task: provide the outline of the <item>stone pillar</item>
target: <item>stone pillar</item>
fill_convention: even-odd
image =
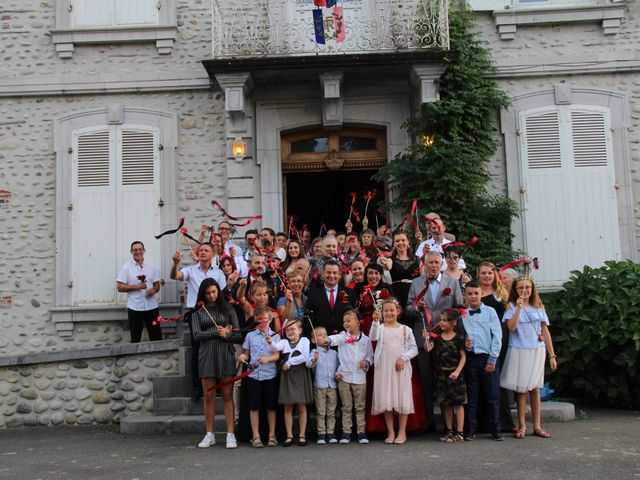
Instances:
[[[322,109],[323,125],[326,130],[338,130],[342,128],[343,124],[343,99],[341,95],[341,91],[343,76],[343,72],[335,72],[331,73],[324,73],[319,76],[322,89]]]
[[[241,217],[248,217],[258,213],[260,209],[256,178],[257,170],[255,159],[254,118],[254,106],[250,95],[253,89],[253,84],[250,73],[241,73],[219,74],[214,77],[224,92],[226,117],[225,126],[227,169],[227,208],[233,215]],[[246,143],[245,155],[241,158],[233,157],[232,146],[237,137]],[[241,236],[243,232],[237,232],[237,237]],[[253,228],[257,225],[253,224],[249,228]]]

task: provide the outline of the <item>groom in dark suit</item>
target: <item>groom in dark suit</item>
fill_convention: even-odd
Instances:
[[[429,428],[433,428],[433,407],[434,379],[433,364],[431,354],[425,351],[423,347],[425,340],[423,333],[425,323],[430,330],[438,324],[441,312],[446,309],[458,307],[463,305],[463,296],[458,281],[441,273],[442,261],[442,255],[436,251],[430,251],[423,256],[422,261],[426,275],[414,279],[409,292],[407,306],[407,312],[415,318],[413,331],[419,352],[417,362],[429,424]]]
[[[353,292],[351,290],[339,285],[341,275],[340,266],[338,262],[334,260],[329,260],[324,263],[323,270],[323,277],[324,281],[322,285],[309,291],[305,307],[308,311],[314,326],[324,326],[330,335],[343,330],[343,315],[346,310],[352,307]],[[312,334],[310,330],[310,325],[306,325],[305,331],[309,336],[309,338],[313,338]]]

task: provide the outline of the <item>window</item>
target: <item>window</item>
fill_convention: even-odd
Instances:
[[[62,58],[72,58],[75,44],[119,43],[136,42],[155,42],[159,54],[168,54],[172,51],[177,32],[175,16],[175,0],[61,0],[56,3],[56,28],[50,32],[58,54]]]
[[[128,256],[130,242],[138,238],[148,245],[152,244],[154,234],[160,230],[158,163],[159,153],[158,128],[140,126],[114,125],[77,130],[73,134],[73,179],[71,201],[71,228],[73,249],[71,270],[72,280],[72,305],[118,304],[114,280],[121,265]],[[159,250],[150,248],[145,259],[157,267],[160,263]]]
[[[523,161],[523,214],[527,253],[544,259],[535,277],[542,285],[559,285],[566,280],[571,270],[582,269],[584,265],[600,266],[605,260],[621,259],[621,249],[616,198],[614,162],[609,112],[607,108],[572,105],[550,107],[520,113],[521,132],[520,137],[521,157]]]
[[[139,238],[147,247],[146,258],[166,277],[169,267],[168,261],[176,243],[155,241],[154,234],[176,226],[175,150],[177,143],[177,122],[175,114],[113,104],[106,108],[76,113],[54,121],[54,147],[56,155],[56,273],[55,306],[50,313],[60,336],[72,336],[74,322],[118,319],[124,298],[115,291],[115,275],[123,263],[130,258],[130,243]],[[176,301],[177,294],[174,282],[168,282],[161,291],[163,303]]]
[[[281,149],[282,153],[282,168],[284,172],[295,171],[322,171],[328,169],[353,169],[376,168],[386,164],[387,152],[385,132],[381,130],[366,128],[346,128],[331,133],[318,129],[284,135],[282,139]]]
[[[99,3],[94,0],[71,0],[70,7],[70,18],[72,28],[96,27],[100,26],[105,27],[113,27],[133,25],[157,25],[159,21],[159,12],[162,7],[160,3],[156,0],[138,0],[134,1],[120,0],[101,0]]]

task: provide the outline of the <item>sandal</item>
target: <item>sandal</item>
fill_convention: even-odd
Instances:
[[[534,430],[533,435],[546,439],[551,438],[551,434],[547,431],[542,429],[537,429],[539,430]]]
[[[293,437],[286,437],[286,438],[283,444],[284,447],[291,447],[293,444]]]
[[[452,432],[451,436],[446,440],[446,443],[454,443],[464,441],[464,436],[463,432]]]
[[[275,447],[278,445],[278,441],[276,437],[274,436],[270,436],[268,440],[267,446],[270,447]]]
[[[298,445],[302,447],[306,447],[307,445],[306,437],[302,436],[300,436],[298,440]]]
[[[523,439],[525,438],[527,433],[526,429],[519,429],[515,432],[514,437],[517,439]]]
[[[263,448],[264,446],[259,437],[254,437],[256,438],[251,439],[250,444],[251,442],[251,447],[256,448]]]
[[[454,433],[452,429],[448,429],[450,430],[446,430],[444,434],[440,437],[440,441],[442,442],[446,442],[452,437]]]

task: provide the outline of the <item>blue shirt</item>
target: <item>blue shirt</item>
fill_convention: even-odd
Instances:
[[[520,314],[516,330],[510,331],[509,340],[509,347],[528,349],[534,349],[544,347],[544,342],[539,341],[539,336],[542,331],[542,323],[549,325],[549,320],[544,308],[537,308],[529,306],[522,308]],[[503,318],[504,323],[514,316],[516,308],[511,304],[509,309],[505,314]]]
[[[303,294],[303,299],[301,304],[298,304],[296,300],[292,304],[289,317],[289,320],[300,319],[304,318],[304,304],[307,302]],[[277,308],[282,307],[286,307],[288,301],[286,297],[280,297],[277,303]]]
[[[473,341],[472,351],[477,354],[488,354],[489,358],[487,362],[491,364],[495,364],[500,353],[502,338],[502,333],[500,321],[495,310],[491,307],[481,304],[479,308],[480,312],[471,315],[471,308],[468,309],[468,315],[461,317],[467,338]]]
[[[250,361],[252,365],[257,365],[257,368],[248,376],[259,381],[269,380],[275,378],[277,374],[277,366],[275,362],[270,362],[263,364],[257,364],[259,358],[273,355],[274,353],[270,345],[266,342],[265,337],[258,329],[256,329],[247,334],[241,348],[250,352]],[[280,342],[280,336],[276,334],[273,338],[273,342]],[[270,328],[266,334],[270,335],[273,333]]]
[[[338,353],[333,349],[316,348],[311,351],[309,359],[307,362],[307,367],[313,368],[314,378],[314,386],[317,388],[337,388],[337,383],[335,379],[335,375],[339,365]],[[319,352],[318,360],[314,366],[312,362],[315,352]]]

